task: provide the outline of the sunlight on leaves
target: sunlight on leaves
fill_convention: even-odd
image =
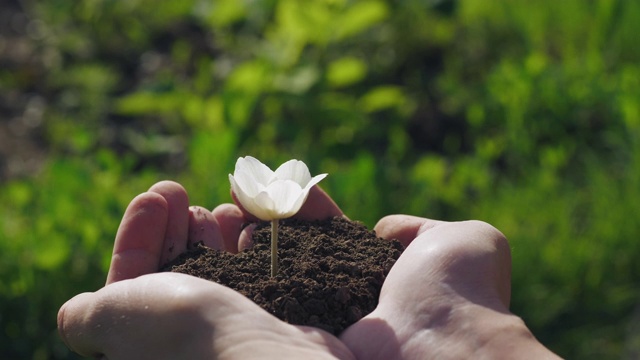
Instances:
[[[366,63],[359,59],[354,57],[345,57],[330,63],[327,72],[327,80],[332,87],[341,87],[351,85],[360,81],[366,76],[367,71],[367,67]]]
[[[373,89],[368,92],[360,98],[360,103],[363,109],[368,112],[373,112],[391,108],[399,108],[406,104],[406,98],[400,87],[391,86],[381,86]]]

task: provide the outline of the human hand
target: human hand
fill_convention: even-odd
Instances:
[[[509,251],[503,236],[488,225],[479,222],[447,223],[406,216],[393,216],[382,219],[375,228],[380,236],[400,239],[408,247],[391,271],[383,287],[378,308],[343,333],[339,339],[318,329],[287,324],[271,316],[240,294],[217,284],[184,275],[167,273],[139,276],[156,272],[161,264],[185,249],[190,242],[205,241],[212,247],[234,251],[243,237],[239,226],[247,220],[241,209],[233,205],[221,205],[211,213],[199,208],[188,209],[186,193],[178,184],[165,182],[155,185],[150,191],[133,200],[125,214],[116,239],[113,259],[106,287],[95,293],[81,294],[63,306],[58,318],[60,332],[68,346],[80,354],[91,356],[102,355],[110,359],[131,358],[309,358],[372,359],[448,357],[488,354],[509,356],[508,345],[519,355],[550,354],[532,337],[522,322],[507,311],[509,292]],[[324,192],[316,188],[299,214],[307,220],[343,214]],[[505,337],[505,332],[514,331],[515,335]],[[525,351],[530,347],[538,352]]]
[[[554,359],[558,358],[535,339],[522,320],[509,312],[511,261],[509,245],[504,235],[492,226],[480,221],[446,222],[405,215],[391,215],[380,220],[374,229],[380,237],[398,239],[407,247],[388,275],[382,288],[378,307],[371,313],[347,329],[340,337],[357,359],[424,359],[437,358],[466,359],[470,358],[509,359]]]
[[[129,204],[117,233],[106,286],[95,293],[79,294],[62,306],[58,315],[58,329],[65,343],[80,355],[115,359],[246,359],[259,358],[296,359],[351,358],[348,350],[337,338],[319,329],[302,326],[292,326],[277,319],[237,292],[218,284],[187,275],[172,273],[156,273],[163,264],[178,256],[192,244],[202,241],[209,247],[236,252],[250,241],[247,229],[241,230],[243,224],[254,219],[234,204],[223,204],[210,211],[200,207],[189,207],[187,193],[178,183],[164,181],[153,186],[149,191],[138,196]],[[341,209],[319,188],[314,186],[296,218],[311,220],[343,215]]]

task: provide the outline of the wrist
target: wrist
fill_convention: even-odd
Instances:
[[[450,349],[461,349],[460,358],[491,359],[558,359],[558,357],[547,349],[535,338],[522,319],[506,310],[496,310],[475,304],[469,304],[456,310],[452,315],[451,320],[442,330],[445,335],[450,334],[447,340]]]
[[[522,320],[499,306],[494,309],[473,303],[466,302],[454,303],[444,303],[438,306],[432,306],[428,315],[414,318],[413,326],[407,326],[398,329],[399,338],[404,340],[395,357],[408,359],[431,358],[462,359],[558,359],[558,357],[540,344]]]

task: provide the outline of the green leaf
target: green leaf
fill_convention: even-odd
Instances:
[[[329,66],[327,72],[327,80],[332,87],[341,87],[354,84],[362,80],[366,76],[367,70],[367,64],[361,60],[354,57],[345,57],[332,62]]]
[[[118,99],[115,104],[116,112],[123,115],[133,115],[160,114],[166,114],[175,112],[180,108],[182,101],[182,97],[175,93],[136,92]]]
[[[364,95],[360,100],[361,107],[368,112],[373,112],[396,107],[400,107],[406,104],[407,100],[401,88],[394,86],[381,86],[373,89]]]
[[[380,1],[363,1],[356,3],[345,11],[340,17],[337,26],[336,34],[338,39],[342,39],[362,32],[385,19],[388,14],[388,9],[385,3]]]
[[[202,11],[208,12],[208,21],[215,27],[222,27],[230,25],[242,19],[246,16],[246,6],[244,1],[236,0],[215,0],[217,1],[205,2],[201,2],[201,6],[203,7]]]

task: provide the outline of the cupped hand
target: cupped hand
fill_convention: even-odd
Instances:
[[[193,244],[202,241],[209,247],[234,252],[250,237],[249,228],[242,226],[255,219],[234,204],[223,204],[210,211],[201,207],[189,206],[187,193],[182,186],[174,182],[166,181],[154,185],[146,192],[133,199],[126,210],[117,233],[106,286],[96,292],[77,295],[62,306],[58,315],[58,326],[61,337],[68,347],[81,355],[111,359],[301,359],[352,359],[350,352],[337,338],[319,329],[310,327],[289,325],[272,316],[242,295],[224,286],[184,274],[170,273],[157,273],[162,265],[178,256]],[[311,220],[343,215],[341,210],[319,187],[311,189],[307,202],[295,217]]]
[[[338,339],[318,329],[287,324],[269,314],[242,295],[224,286],[188,275],[176,273],[155,273],[113,283],[96,292],[77,295],[62,307],[58,316],[59,331],[65,343],[74,351],[84,356],[110,359],[354,359],[349,351]]]
[[[476,358],[499,359],[553,359],[558,358],[536,340],[521,319],[509,312],[511,260],[509,246],[504,235],[492,226],[480,221],[446,222],[404,215],[391,215],[380,220],[374,229],[380,237],[398,239],[407,247],[388,275],[382,288],[378,308],[345,331],[340,337],[357,359],[461,359]]]
[[[209,359],[295,358],[380,359],[467,358],[471,356],[508,357],[517,354],[521,357],[541,358],[554,356],[535,340],[520,319],[508,312],[510,285],[510,261],[509,248],[503,235],[483,222],[449,223],[402,215],[384,217],[374,228],[381,237],[399,239],[407,248],[390,272],[382,289],[379,305],[374,311],[336,337],[316,328],[290,325],[277,319],[237,292],[218,284],[186,275],[171,273],[156,273],[161,266],[186,250],[191,244],[202,241],[209,247],[234,252],[250,241],[250,229],[241,226],[253,218],[236,205],[224,204],[210,211],[200,207],[189,207],[186,191],[177,183],[164,181],[132,200],[126,211],[117,234],[106,286],[97,292],[80,294],[63,305],[58,316],[59,331],[66,344],[73,350],[85,356],[101,356],[108,359],[151,359],[174,358]],[[312,190],[307,201],[296,217],[311,220],[343,215],[339,208],[317,185]]]

